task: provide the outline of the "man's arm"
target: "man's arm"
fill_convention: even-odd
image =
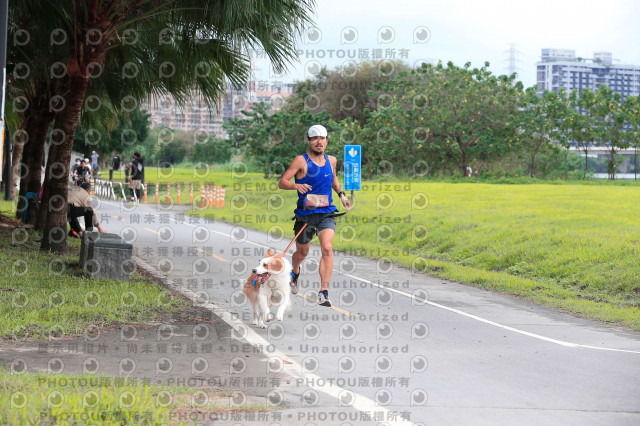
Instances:
[[[79,193],[84,195],[82,195],[81,206],[91,208],[93,212],[92,220],[93,226],[97,228],[99,232],[103,233],[107,232],[100,226],[98,218],[99,213],[98,210],[93,208],[91,196],[84,189]]]
[[[104,228],[103,229],[99,223],[97,218],[99,213],[97,212],[99,211],[95,210],[94,209],[93,220],[94,227],[96,227],[100,233],[107,233],[107,232]]]
[[[279,181],[278,186],[280,189],[287,190],[296,190],[303,194],[307,192],[312,189],[311,185],[305,184],[297,184],[290,181],[295,175],[298,171],[302,170],[304,164],[305,164],[303,156],[296,156],[292,162],[288,170],[286,170]]]
[[[341,186],[339,180],[338,180],[336,171],[337,165],[337,160],[334,156],[329,156],[329,160],[331,164],[333,173],[332,187],[336,193],[340,192],[341,190]]]

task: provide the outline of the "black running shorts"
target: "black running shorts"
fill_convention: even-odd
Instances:
[[[301,244],[306,244],[310,242],[316,234],[318,232],[327,229],[333,229],[335,232],[335,221],[333,217],[323,217],[327,213],[314,213],[309,215],[301,216],[296,215],[294,227],[294,235],[297,235],[305,222],[309,224],[297,239],[296,241]],[[310,227],[309,225],[314,225],[317,229]]]

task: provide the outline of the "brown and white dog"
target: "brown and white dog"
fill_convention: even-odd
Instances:
[[[292,267],[289,261],[283,256],[274,256],[273,250],[269,249],[266,254],[265,258],[261,259],[258,267],[254,268],[242,291],[251,303],[253,308],[253,324],[257,325],[261,328],[266,328],[265,322],[270,320],[270,311],[273,306],[278,306],[276,318],[279,322],[283,320],[285,310],[291,309],[291,294],[290,283]]]

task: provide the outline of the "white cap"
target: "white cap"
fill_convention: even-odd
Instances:
[[[91,161],[87,158],[85,158],[84,161],[88,163]]]
[[[309,128],[309,129],[307,134],[309,138],[316,137],[316,136],[327,137],[328,133],[326,128],[324,126],[320,125],[314,125]]]

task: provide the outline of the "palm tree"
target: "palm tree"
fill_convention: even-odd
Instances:
[[[59,28],[55,20],[47,19],[33,19],[38,16],[49,17],[55,12],[50,3],[33,0],[24,0],[18,4],[12,3],[9,12],[8,40],[13,42],[8,43],[7,68],[8,83],[6,117],[14,138],[19,143],[14,144],[13,155],[13,182],[17,182],[20,174],[20,194],[24,196],[27,192],[40,192],[41,168],[44,156],[44,143],[50,125],[54,118],[55,112],[51,107],[50,102],[59,90],[58,80],[49,73],[50,69],[46,66],[48,59],[58,57],[65,54],[66,48],[57,42],[56,33]],[[25,199],[20,199],[17,213],[21,214],[22,203]]]
[[[58,102],[55,106],[54,129],[65,138],[58,144],[52,144],[47,166],[42,210],[46,212],[41,249],[66,252],[66,214],[67,172],[64,166],[69,164],[74,135],[88,90],[95,90],[106,95],[111,105],[117,108],[126,95],[140,101],[152,94],[172,93],[179,103],[185,101],[196,87],[212,108],[224,91],[226,79],[238,86],[247,81],[250,71],[247,49],[263,49],[276,70],[283,71],[295,58],[295,38],[310,22],[310,15],[315,4],[313,0],[222,1],[204,2],[197,0],[161,0],[152,2],[147,0],[48,0],[36,3],[44,3],[56,12],[45,18],[68,31],[64,53],[53,59],[64,64],[67,72],[57,82]],[[45,64],[50,65],[51,59],[47,57]],[[33,6],[34,0],[24,2]]]

